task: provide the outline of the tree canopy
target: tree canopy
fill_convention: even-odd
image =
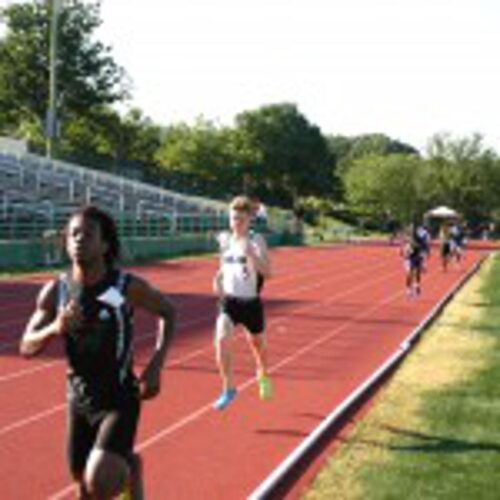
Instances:
[[[436,135],[430,140],[427,157],[423,158],[415,155],[390,154],[385,156],[379,155],[365,155],[353,161],[346,172],[344,178],[347,199],[353,209],[373,219],[381,221],[389,214],[404,223],[408,223],[420,218],[429,209],[438,205],[447,205],[454,208],[472,223],[491,218],[492,214],[500,208],[500,161],[493,152],[482,145],[482,138],[478,135],[456,139],[446,135]]]
[[[295,104],[285,103],[265,106],[255,110],[243,112],[236,117],[236,123],[241,150],[246,152],[246,158],[241,159],[244,167],[251,169],[258,189],[279,195],[290,204],[302,196],[332,194],[335,183],[335,158],[330,152],[325,138],[318,127],[310,123],[306,117],[300,112]]]
[[[185,123],[162,125],[154,124],[139,108],[119,113],[114,105],[129,98],[129,80],[124,70],[113,59],[111,49],[96,39],[96,30],[101,24],[99,0],[65,0],[59,18],[57,70],[58,74],[58,115],[64,120],[57,154],[62,158],[123,173],[131,170],[168,187],[225,199],[239,192],[258,195],[266,202],[301,209],[309,203],[317,211],[345,214],[378,223],[389,217],[408,223],[434,206],[443,204],[452,206],[472,222],[500,216],[500,160],[493,151],[484,146],[480,135],[455,139],[445,134],[432,136],[427,152],[422,154],[409,144],[381,133],[364,134],[351,137],[343,135],[326,135],[300,111],[297,104],[288,102],[267,104],[256,109],[244,110],[237,115],[233,125],[221,126],[201,116],[192,126]],[[43,132],[48,103],[51,0],[21,0],[0,10],[0,19],[7,29],[0,41],[0,133],[25,138],[38,151],[44,150]]]
[[[50,20],[52,2],[41,0],[11,4],[0,12],[7,29],[5,37],[0,40],[0,112],[4,117],[1,128],[16,132],[26,122],[34,124],[42,133],[48,105]],[[112,59],[110,48],[93,39],[94,32],[101,24],[99,2],[84,2],[80,0],[69,0],[64,2],[59,18],[57,70],[58,76],[58,113],[67,121],[87,115],[97,106],[109,105],[125,98],[128,94],[125,71]]]

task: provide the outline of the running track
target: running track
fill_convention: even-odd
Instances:
[[[180,311],[178,333],[163,376],[163,391],[159,398],[145,404],[137,444],[145,463],[146,495],[148,499],[244,499],[316,427],[325,416],[377,368],[432,308],[484,254],[485,250],[469,250],[462,266],[443,273],[434,256],[424,279],[424,293],[419,299],[408,299],[403,288],[404,275],[397,247],[372,245],[273,250],[275,276],[266,286],[270,360],[276,395],[270,403],[258,400],[250,354],[241,334],[235,340],[235,364],[239,393],[234,403],[223,413],[214,412],[210,405],[219,392],[219,381],[213,360],[212,333],[215,305],[211,292],[211,279],[216,266],[215,259],[197,259],[174,261],[132,269],[168,293]],[[64,363],[55,344],[42,356],[33,360],[24,360],[17,355],[17,344],[40,284],[48,280],[45,274],[0,282],[0,490],[2,499],[61,499],[75,496],[66,470],[64,453],[65,407]],[[140,368],[152,348],[155,325],[151,318],[137,316],[136,321],[136,361]]]

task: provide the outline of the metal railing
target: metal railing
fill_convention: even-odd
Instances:
[[[107,210],[115,218],[123,244],[126,262],[144,258],[158,258],[185,253],[216,250],[215,233],[228,228],[227,204],[221,202],[195,196],[189,196],[110,174],[62,162],[27,154],[12,155],[0,152],[0,270],[58,264],[62,262],[61,239],[62,231],[71,213],[84,204],[93,203]],[[293,218],[289,212],[270,209],[268,223],[257,227],[267,235],[269,243],[273,245],[293,242],[294,228]]]
[[[5,213],[10,198],[27,198],[33,204],[48,199],[55,204],[68,204],[77,205],[94,203],[105,207],[115,214],[124,211],[133,211],[140,212],[146,204],[149,211],[187,213],[209,212],[219,214],[227,209],[224,203],[209,199],[181,194],[134,180],[55,160],[51,160],[30,154],[14,155],[0,153],[0,185],[2,189],[2,204]]]

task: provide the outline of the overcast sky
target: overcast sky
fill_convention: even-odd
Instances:
[[[294,102],[306,117],[326,134],[351,135],[380,132],[423,149],[431,134],[447,131],[457,137],[482,132],[486,143],[500,152],[500,0],[121,0],[102,0],[103,25],[98,37],[113,46],[113,56],[127,71],[133,82],[133,102],[157,123],[164,125],[181,121],[191,123],[198,115],[229,125],[237,113],[271,103]]]

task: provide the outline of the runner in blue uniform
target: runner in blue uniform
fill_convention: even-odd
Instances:
[[[448,269],[449,261],[453,254],[454,250],[454,243],[450,233],[450,228],[448,223],[444,223],[441,229],[440,235],[441,245],[441,256],[442,268],[445,273]]]
[[[422,271],[426,271],[426,262],[430,259],[431,251],[431,237],[429,231],[425,225],[419,225],[415,230],[414,237],[421,248],[422,252],[423,261],[422,266]]]
[[[219,297],[219,312],[216,323],[215,334],[215,344],[216,358],[222,380],[222,393],[213,405],[216,410],[223,410],[232,402],[237,393],[233,378],[232,363],[232,347],[234,328],[241,324],[246,330],[247,338],[257,365],[257,377],[261,399],[266,400],[271,397],[272,389],[268,371],[264,312],[260,294],[264,280],[270,277],[270,262],[265,241],[263,237],[250,231],[253,207],[250,199],[240,195],[231,202],[229,211],[231,231],[220,235],[219,240],[221,254],[220,266],[214,281],[214,289]]]
[[[463,255],[465,243],[465,234],[463,229],[457,222],[450,227],[450,232],[449,232],[452,243],[452,254],[455,260],[458,264],[461,262]]]
[[[406,276],[406,286],[408,295],[412,297],[420,295],[421,291],[421,277],[424,258],[424,248],[415,230],[413,231],[408,241],[405,242],[401,250],[401,252],[405,262]]]
[[[140,460],[133,450],[141,406],[141,400],[156,397],[160,391],[162,369],[173,333],[175,312],[171,304],[163,294],[143,280],[116,267],[120,251],[120,245],[114,220],[100,209],[91,206],[78,211],[70,217],[65,230],[65,246],[70,262],[70,269],[45,285],[39,295],[34,313],[28,323],[20,345],[20,352],[27,357],[37,355],[54,339],[61,339],[64,343],[68,367],[68,425],[67,446],[69,466],[78,488],[80,498],[113,498],[123,492],[130,498],[139,499],[143,497]],[[141,308],[160,318],[156,344],[153,354],[138,378],[133,371],[132,316],[133,308]]]

